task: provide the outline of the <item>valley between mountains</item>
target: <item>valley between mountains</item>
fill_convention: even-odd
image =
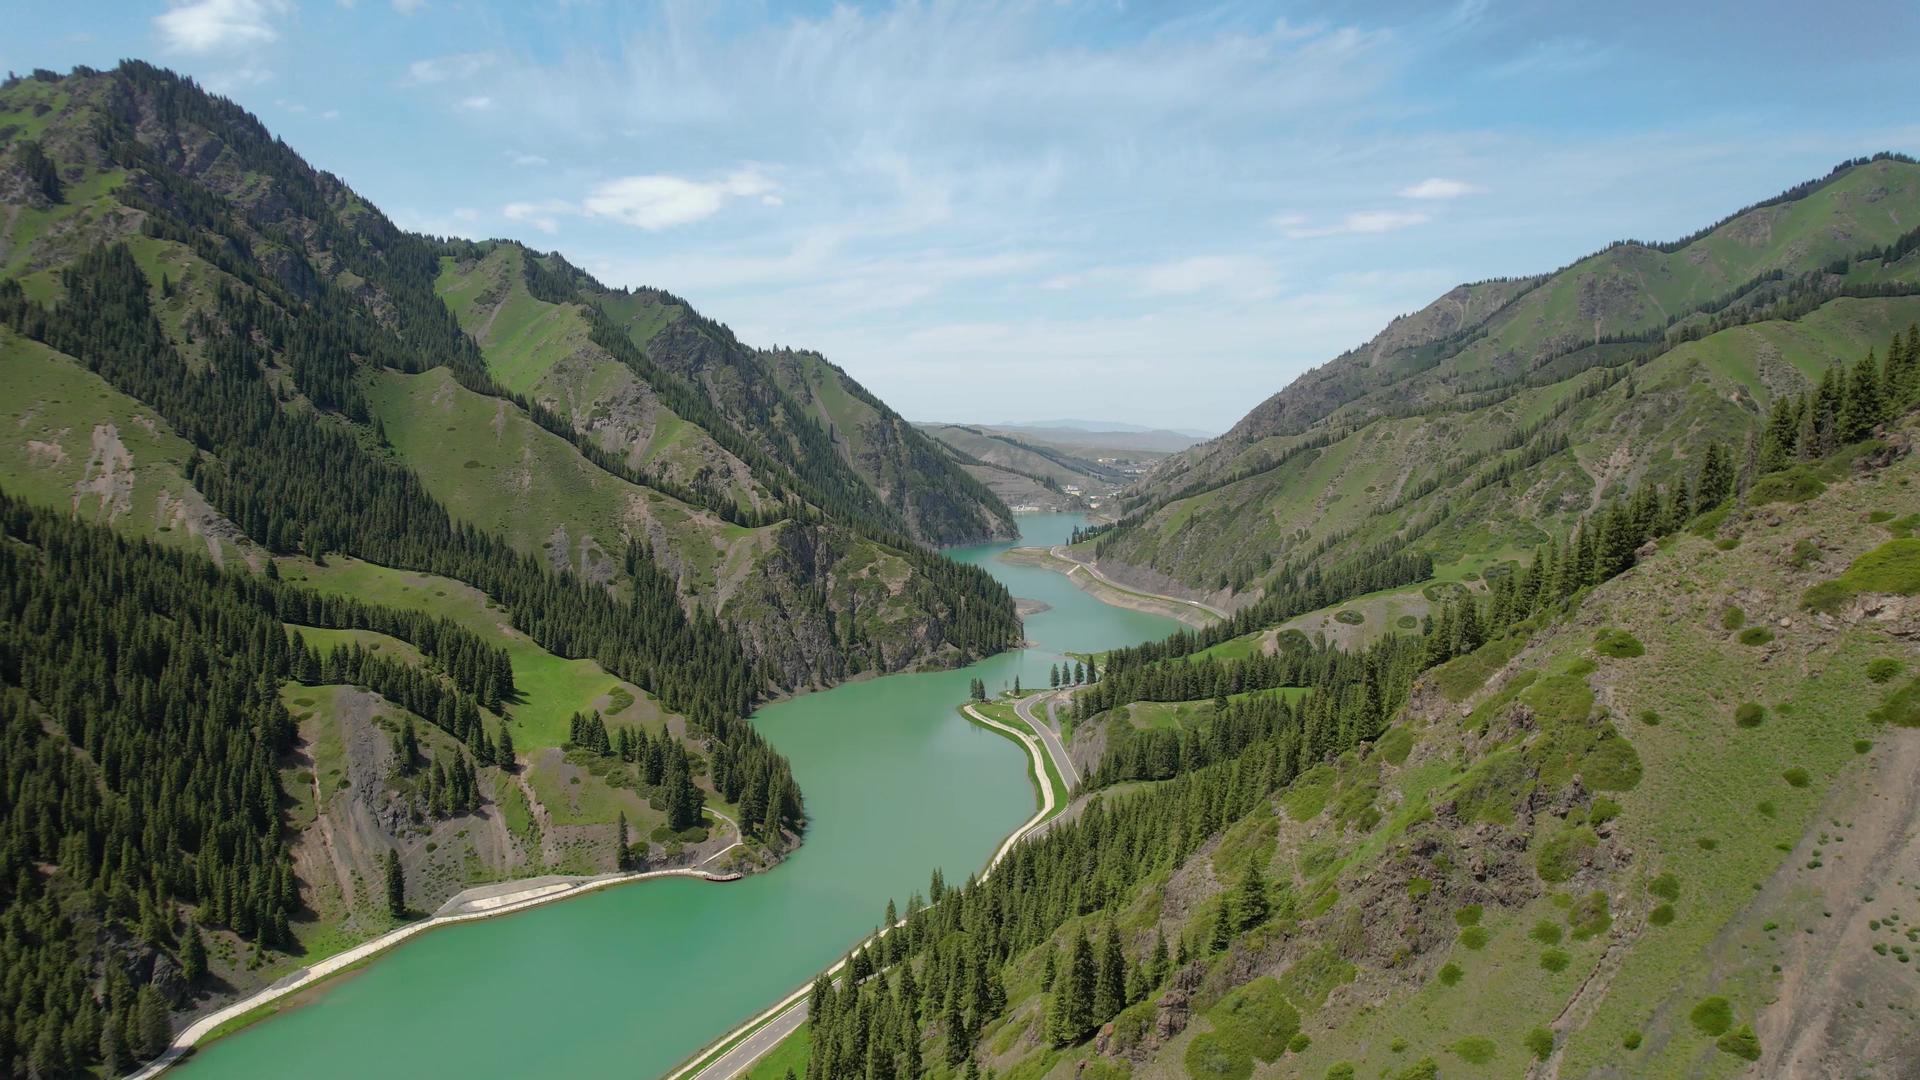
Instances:
[[[9,79],[0,92],[0,1065],[9,1076],[127,1075],[160,1058],[186,1076],[605,1074],[936,1079],[1913,1076],[1920,1023],[1920,164],[1898,153],[1859,158],[1670,243],[1620,242],[1549,272],[1464,284],[1270,395],[1221,437],[903,417],[817,351],[753,346],[667,290],[608,286],[554,251],[409,233],[233,103],[164,68],[131,62]],[[439,912],[614,875],[659,878],[418,935],[362,968],[267,1003],[266,988]],[[211,1032],[179,1033],[234,1002],[266,1003]]]

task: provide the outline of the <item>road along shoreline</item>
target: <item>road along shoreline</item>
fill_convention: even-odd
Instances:
[[[812,986],[811,979],[782,1000],[708,1044],[664,1080],[734,1080],[802,1024]],[[1032,734],[988,717],[969,703],[961,710],[973,721],[1011,736],[1027,750],[1041,796],[1037,812],[1003,841],[980,876],[984,881],[1014,847],[1051,817],[1057,804],[1052,784],[1047,777],[1047,752]],[[903,919],[854,947],[866,945],[905,924]],[[838,974],[848,962],[843,958],[824,972],[830,978]]]
[[[1228,617],[1227,613],[1205,602],[1148,591],[1120,583],[1106,576],[1093,564],[1076,559],[1063,544],[1048,548],[1034,547],[1013,548],[1000,556],[1003,560],[1016,565],[1030,566],[1060,574],[1096,599],[1109,605],[1175,619],[1198,630]]]

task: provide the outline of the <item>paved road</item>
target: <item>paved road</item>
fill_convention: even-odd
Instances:
[[[1054,724],[1054,703],[1061,695],[1057,692],[1044,692],[1015,700],[1015,713],[1038,733],[1070,793],[1079,786],[1081,778],[1064,745]],[[1048,704],[1046,721],[1039,720],[1032,711],[1032,705],[1044,699]]]
[[[694,1080],[727,1080],[745,1073],[752,1065],[798,1029],[807,1019],[809,1000],[804,996],[799,1002],[781,1012],[770,1022],[739,1043],[694,1076]]]
[[[1120,590],[1148,597],[1186,605],[1199,609],[1223,620],[1230,618],[1227,613],[1211,605],[1198,601],[1156,593],[1115,581],[1100,572],[1093,564],[1075,558],[1065,545],[1056,545],[1049,550],[1055,557],[1074,564],[1075,568],[1084,570],[1097,580]]]
[[[734,1080],[805,1022],[811,981],[780,1002],[715,1041],[721,1043],[739,1037],[740,1032],[761,1023],[765,1025],[701,1069],[697,1060],[671,1073],[665,1080]],[[1041,806],[1029,820],[1007,837],[980,876],[984,880],[1021,839],[1040,827],[1054,811],[1056,798],[1051,784],[1043,782],[1041,786]],[[1014,736],[1027,750],[1038,776],[1045,778],[1043,747],[1031,734],[999,722],[967,705],[963,709],[972,720]],[[825,973],[830,977],[839,974],[847,961],[841,960]],[[1036,730],[1045,730],[1044,725],[1035,724]],[[900,923],[881,932],[891,932]]]

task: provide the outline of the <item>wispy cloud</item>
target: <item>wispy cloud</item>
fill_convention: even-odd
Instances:
[[[466,111],[486,111],[493,107],[494,99],[487,95],[474,95],[463,98],[457,102],[457,107]]]
[[[1486,75],[1501,79],[1537,74],[1563,75],[1589,71],[1607,64],[1612,59],[1612,49],[1584,37],[1558,36],[1534,43],[1518,54],[1487,69]]]
[[[163,46],[171,51],[200,55],[227,52],[269,45],[280,37],[273,20],[288,13],[292,5],[285,0],[174,0],[169,9],[154,18],[153,23]]]
[[[514,202],[502,206],[502,215],[509,220],[526,222],[543,233],[552,234],[558,230],[558,218],[578,214],[578,207],[564,200],[550,199],[550,200]]]
[[[511,164],[521,167],[534,167],[547,165],[549,161],[546,157],[536,154],[514,151],[508,151],[507,156]]]
[[[493,52],[469,52],[415,60],[409,64],[404,84],[409,85],[429,85],[470,78],[493,66],[498,60]]]
[[[1284,215],[1274,221],[1290,239],[1304,239],[1348,235],[1378,235],[1422,224],[1430,220],[1429,215],[1421,212],[1386,210],[1370,210],[1349,213],[1330,223],[1319,225],[1307,224],[1299,215]]]
[[[1400,193],[1403,197],[1422,200],[1447,200],[1483,192],[1484,188],[1461,180],[1436,177],[1431,177],[1402,189]]]
[[[1190,257],[1148,266],[1140,275],[1139,292],[1151,296],[1182,296],[1203,295],[1248,300],[1273,296],[1279,289],[1272,267],[1262,259],[1241,255],[1210,255]]]

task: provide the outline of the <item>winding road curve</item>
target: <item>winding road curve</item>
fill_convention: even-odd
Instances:
[[[252,1011],[319,982],[422,933],[448,925],[505,915],[615,885],[667,877],[694,877],[711,881],[731,881],[739,874],[718,874],[703,867],[743,844],[738,823],[718,810],[705,809],[734,828],[734,841],[701,862],[700,866],[648,871],[621,872],[585,877],[552,876],[524,880],[520,889],[502,893],[496,885],[466,890],[449,899],[432,917],[406,925],[293,972],[258,992],[202,1017],[178,1034],[160,1056],[132,1075],[129,1080],[149,1080],[176,1063],[219,1027]]]
[[[702,1068],[706,1050],[668,1076],[666,1080],[734,1080],[804,1023],[812,984],[811,980],[784,999],[709,1045],[722,1045],[731,1040],[741,1040]],[[1045,771],[1046,749],[1029,733],[990,718],[969,704],[963,709],[971,720],[1009,735],[1025,746],[1040,784],[1041,805],[1034,815],[1006,838],[981,875],[981,881],[987,878],[1017,843],[1045,823],[1056,807],[1056,797]],[[825,971],[829,977],[838,974],[847,962],[843,959]],[[902,925],[903,921],[881,931],[881,936]],[[1046,732],[1046,725],[1034,724],[1035,731]],[[1024,712],[1021,719],[1033,722]]]
[[[1151,592],[1115,581],[1103,574],[1091,563],[1075,558],[1065,545],[1055,545],[1049,550],[1054,557],[1073,564],[1075,569],[1083,569],[1096,580],[1121,591],[1160,600],[1187,605],[1208,613],[1222,620],[1228,619],[1229,615],[1220,609],[1203,602]],[[1066,575],[1070,576],[1073,571],[1069,570]]]
[[[1038,733],[1070,793],[1080,785],[1081,778],[1064,745],[1055,726],[1054,705],[1063,693],[1050,691],[1017,699],[1014,703],[1016,714]],[[1037,718],[1032,711],[1033,706],[1044,699],[1047,703],[1047,719],[1043,721]]]

